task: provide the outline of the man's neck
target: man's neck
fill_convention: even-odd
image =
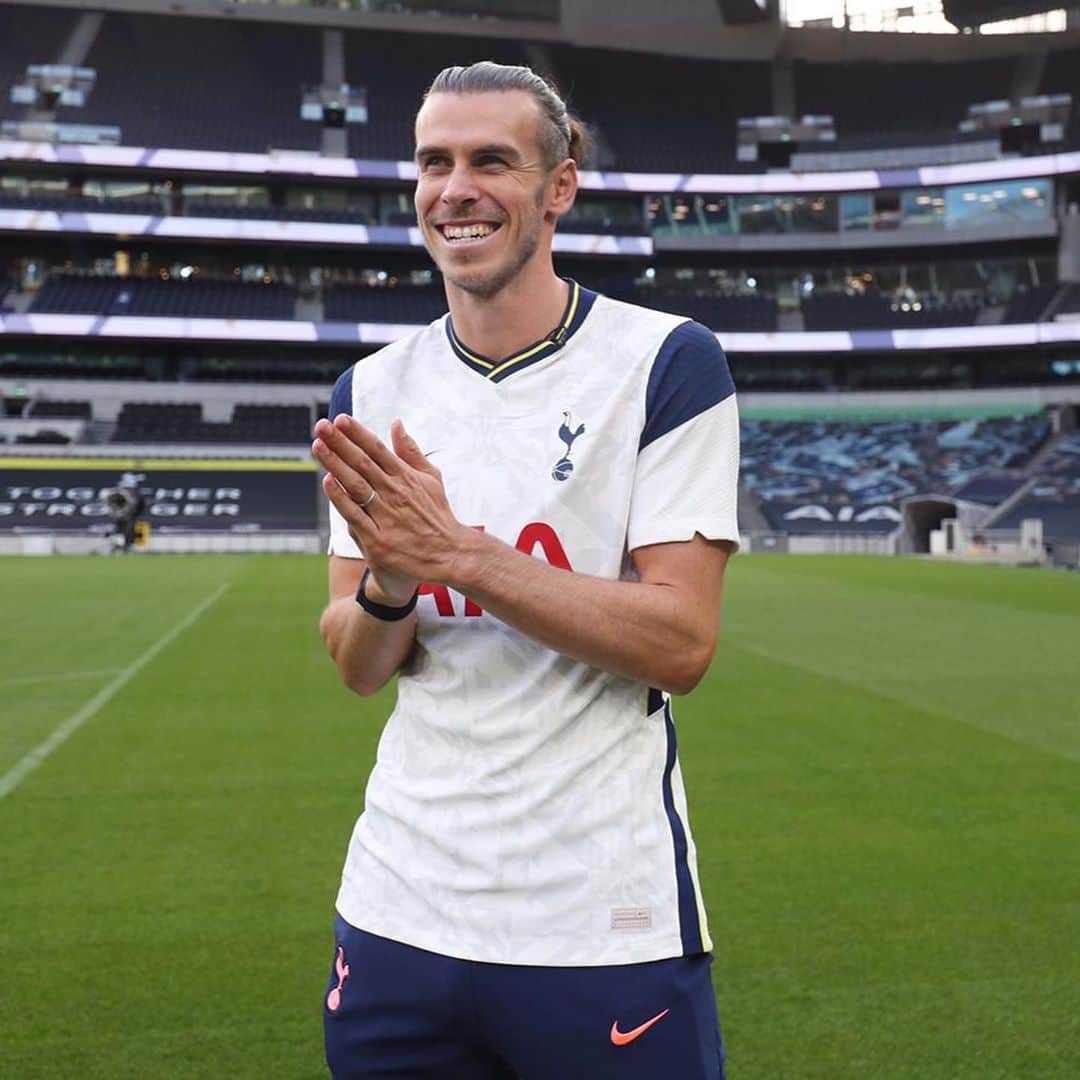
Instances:
[[[532,273],[522,272],[497,294],[489,298],[478,297],[447,283],[447,297],[455,333],[460,340],[483,356],[495,359],[508,357],[543,338],[557,328],[565,310],[568,296],[568,285],[554,273],[550,265]]]

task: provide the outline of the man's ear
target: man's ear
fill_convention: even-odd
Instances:
[[[548,200],[547,212],[557,219],[569,212],[575,201],[579,183],[579,177],[575,162],[568,157],[553,170],[550,182],[550,194]]]

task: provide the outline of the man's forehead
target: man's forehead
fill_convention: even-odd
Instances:
[[[493,144],[520,144],[533,142],[540,110],[531,95],[519,90],[458,93],[442,92],[431,95],[423,104],[416,118],[416,142],[418,147],[435,144],[442,147],[459,146],[465,149]]]

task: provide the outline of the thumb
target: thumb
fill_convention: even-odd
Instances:
[[[403,421],[399,418],[394,420],[391,425],[391,438],[395,453],[404,461],[411,466],[422,471],[431,473],[435,471],[434,467],[430,464],[413,437],[406,432]]]

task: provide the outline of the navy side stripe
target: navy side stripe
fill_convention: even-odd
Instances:
[[[350,365],[337,380],[333,389],[331,397],[328,418],[332,420],[341,413],[352,414],[353,406],[353,376],[355,365]]]
[[[694,889],[689,867],[687,838],[684,826],[675,808],[672,784],[672,775],[677,755],[676,734],[669,700],[665,701],[664,714],[667,738],[667,757],[663,780],[663,799],[673,836],[680,932],[684,955],[690,956],[704,951],[702,932]]]
[[[639,450],[733,394],[735,390],[725,354],[714,334],[699,323],[686,322],[675,328],[661,345],[653,364],[646,393],[646,418],[639,445]]]

